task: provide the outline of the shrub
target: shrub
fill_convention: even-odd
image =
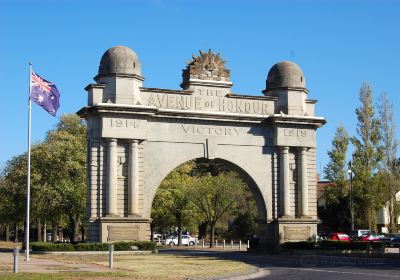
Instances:
[[[38,242],[34,242],[30,243],[32,251],[74,251],[74,245],[69,243],[56,243]]]
[[[72,244],[70,243],[55,243],[35,242],[31,242],[30,245],[32,251],[48,251],[52,252],[59,251],[59,252],[66,251],[108,251],[110,243],[106,243],[92,242]],[[131,246],[137,246],[139,250],[151,250],[149,251],[155,250],[156,246],[156,242],[146,241],[135,241],[133,242],[117,242],[113,243],[115,251],[130,251],[132,250]]]
[[[132,246],[137,246],[139,250],[148,251],[152,251],[156,249],[156,242],[148,241],[134,241],[129,243]]]
[[[382,248],[382,242],[372,242],[354,241],[350,242],[346,241],[323,240],[323,241],[318,242],[319,248],[327,250],[331,249],[342,250],[367,250],[378,249]]]
[[[319,248],[327,250],[331,249],[338,250],[342,250],[351,249],[351,243],[348,241],[327,240],[326,240],[321,240],[323,241],[319,241],[318,244]]]
[[[283,249],[302,250],[307,250],[314,249],[316,244],[315,242],[305,241],[301,241],[297,242],[285,242],[282,246]]]
[[[113,243],[114,245],[114,250],[117,251],[129,251],[133,250],[131,248],[131,244],[128,242],[117,242]]]
[[[92,243],[88,242],[89,243],[78,243],[74,246],[76,251],[107,251],[109,250],[108,243],[102,243],[96,242]]]

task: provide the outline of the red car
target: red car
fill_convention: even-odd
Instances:
[[[367,242],[374,241],[378,241],[380,240],[378,235],[372,234],[366,234],[368,235],[363,235],[358,239],[361,241],[369,241]]]
[[[331,234],[330,234],[329,238],[330,240],[345,241],[350,241],[350,239],[348,235],[344,233],[333,233]]]

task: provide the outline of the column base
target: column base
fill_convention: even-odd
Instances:
[[[313,217],[306,215],[302,216],[301,215],[300,219],[307,220],[313,220]]]
[[[128,218],[130,219],[134,218],[132,219],[137,219],[141,218],[141,215],[137,214],[133,213],[135,214],[128,214]]]
[[[121,216],[116,214],[108,214],[104,217],[109,218],[121,218]]]
[[[290,215],[285,215],[280,218],[278,219],[283,220],[291,220],[295,219],[295,217]]]

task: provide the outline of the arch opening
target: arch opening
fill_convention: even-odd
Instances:
[[[192,234],[200,238],[210,237],[210,247],[214,245],[214,232],[216,237],[226,239],[246,239],[252,237],[258,237],[259,231],[258,223],[264,223],[266,218],[266,210],[265,201],[260,190],[255,181],[244,169],[228,160],[219,158],[211,160],[204,158],[197,158],[180,164],[168,173],[157,187],[155,194],[152,199],[151,208],[151,239],[163,237],[168,244],[175,243],[166,237],[175,233],[176,242],[181,245],[186,240],[178,239],[186,234]],[[215,196],[208,205],[221,204],[211,209],[204,209],[201,204],[207,205],[207,194]],[[223,190],[208,189],[200,184],[207,182],[207,175],[216,188],[223,188]],[[221,216],[215,220],[209,219],[212,212]],[[232,207],[226,208],[226,212],[217,212],[225,206],[229,207],[230,202]],[[200,197],[199,192],[204,194],[204,198]]]

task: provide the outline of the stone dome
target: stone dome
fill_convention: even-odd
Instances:
[[[293,62],[289,61],[284,61],[276,64],[272,67],[268,73],[266,84],[266,90],[278,88],[305,88],[305,79],[302,71],[298,65]]]
[[[141,64],[137,55],[133,50],[127,47],[123,46],[116,46],[107,50],[103,55],[101,59],[98,73],[99,75],[116,74],[141,75]]]

